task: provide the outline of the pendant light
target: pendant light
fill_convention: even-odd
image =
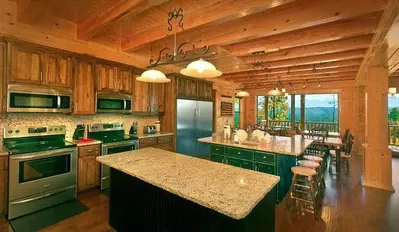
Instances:
[[[268,95],[275,96],[282,96],[283,94],[277,87],[273,89],[269,91],[268,90]]]
[[[150,70],[145,71],[140,75],[142,76],[137,77],[136,80],[144,82],[157,83],[166,83],[172,81],[166,77],[165,74],[160,71],[154,69],[150,69]]]
[[[222,75],[222,72],[216,69],[216,67],[212,64],[211,63],[200,58],[199,60],[189,63],[186,68],[181,70],[180,73],[186,76],[201,78],[210,78],[217,77]]]
[[[248,97],[251,95],[243,89],[245,89],[245,86],[241,84],[238,89],[239,91],[236,93],[236,97]]]
[[[388,90],[389,96],[388,94],[389,98],[395,98],[395,95],[397,91],[397,88],[393,87],[389,88]]]

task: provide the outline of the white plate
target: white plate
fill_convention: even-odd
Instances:
[[[237,132],[237,137],[239,141],[243,141],[247,139],[248,135],[246,131],[241,129],[240,128]]]
[[[254,130],[252,133],[252,137],[254,140],[256,137],[258,141],[262,140],[264,138],[265,134],[266,133],[260,130]]]

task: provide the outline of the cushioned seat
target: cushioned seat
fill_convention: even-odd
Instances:
[[[298,161],[298,162],[301,167],[313,168],[311,169],[319,168],[320,166],[320,164],[316,162],[309,160],[302,160]]]
[[[310,168],[305,167],[295,166],[296,167],[292,167],[291,170],[294,174],[298,175],[307,176],[314,176],[316,175],[316,171]]]

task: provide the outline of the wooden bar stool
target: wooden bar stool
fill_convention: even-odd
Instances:
[[[293,177],[292,182],[289,193],[290,193],[290,198],[287,207],[289,211],[293,203],[297,204],[301,203],[305,204],[301,206],[300,210],[306,212],[313,213],[317,220],[317,196],[319,195],[316,178],[317,173],[314,169],[305,167],[296,166],[291,168],[291,170],[293,173]]]
[[[325,184],[324,178],[323,159],[319,157],[315,156],[306,156],[307,155],[304,156],[305,160],[298,161],[299,165],[305,167],[311,168],[315,170],[317,173],[317,179],[319,190],[320,192],[321,188],[325,189],[326,185]]]

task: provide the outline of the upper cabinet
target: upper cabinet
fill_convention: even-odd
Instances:
[[[118,68],[115,66],[98,63],[96,65],[96,81],[97,85],[96,86],[97,91],[106,91],[117,92],[118,90]]]
[[[122,93],[129,94],[133,93],[132,92],[132,73],[130,69],[121,67],[119,70],[118,75],[118,91]]]
[[[15,83],[20,83],[41,84],[43,79],[43,74],[41,66],[42,66],[42,52],[41,52],[33,47],[17,45],[12,44],[8,47],[9,51],[9,81]]]
[[[163,113],[165,108],[165,85],[167,85],[168,84],[156,83],[152,83],[150,87],[150,100],[151,112],[158,113]]]
[[[0,41],[0,99],[0,118],[2,117],[1,115],[6,112],[5,108],[6,104],[6,79],[5,81],[6,73],[6,51],[7,46],[5,42],[4,41]],[[1,214],[1,210],[0,212]]]
[[[72,87],[73,73],[74,57],[70,55],[66,55],[58,53],[44,52],[43,59],[43,84],[62,87],[70,88]]]
[[[35,84],[48,85],[60,87],[72,88],[73,68],[74,59],[72,55],[67,55],[60,52],[54,52],[40,49],[31,45],[23,45],[10,43],[8,48],[9,62],[9,83],[18,83]]]
[[[94,83],[94,64],[93,62],[80,59],[77,59],[74,72],[74,81],[75,79],[73,102],[74,102],[73,109],[73,114],[78,114],[83,115],[94,114],[95,110]]]
[[[134,80],[134,84],[133,105],[133,112],[142,112],[149,113],[150,111],[149,103],[150,87],[150,83]]]
[[[213,84],[210,82],[192,78],[178,76],[177,79],[177,98],[195,99],[199,100],[212,101],[213,99],[213,92],[212,88]]]

